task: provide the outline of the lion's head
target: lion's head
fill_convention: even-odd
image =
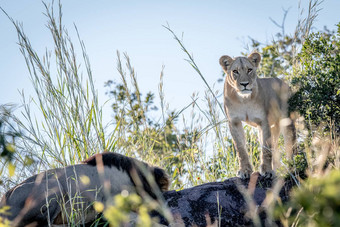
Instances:
[[[222,56],[219,61],[219,62],[223,69],[226,74],[226,81],[242,96],[249,96],[252,92],[253,89],[256,85],[256,78],[257,80],[256,70],[259,65],[261,58],[260,54],[256,53],[253,53],[247,57],[237,57],[234,59],[226,55]]]

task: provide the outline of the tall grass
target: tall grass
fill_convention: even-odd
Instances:
[[[54,6],[43,3],[45,7],[45,14],[48,21],[47,28],[49,29],[54,46],[52,51],[47,50],[42,57],[35,51],[21,24],[17,22],[3,11],[13,23],[18,35],[18,44],[25,61],[35,93],[34,97],[27,97],[22,91],[22,106],[21,117],[12,116],[7,123],[12,125],[21,135],[16,144],[17,151],[15,165],[19,167],[25,166],[25,156],[32,158],[35,162],[34,168],[29,171],[30,174],[38,169],[43,169],[74,164],[94,154],[107,150],[114,150],[116,142],[115,131],[107,131],[102,119],[102,108],[99,103],[97,92],[93,83],[91,67],[84,43],[80,38],[76,27],[81,56],[81,60],[77,59],[75,46],[62,23],[62,7],[60,3],[57,11]],[[26,173],[18,170],[16,174]]]

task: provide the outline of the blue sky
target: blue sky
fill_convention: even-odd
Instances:
[[[184,33],[183,40],[186,47],[194,56],[195,60],[210,85],[215,84],[215,88],[222,90],[223,85],[215,82],[222,75],[218,60],[221,55],[239,56],[244,49],[245,43],[249,42],[248,37],[252,37],[264,43],[269,41],[280,30],[270,21],[269,17],[281,22],[283,14],[282,8],[290,9],[286,22],[286,33],[293,33],[298,17],[298,0],[268,0],[254,1],[204,0],[142,1],[132,0],[128,1],[108,0],[92,1],[62,0],[64,22],[72,37],[75,33],[73,23],[75,23],[86,46],[92,66],[95,83],[102,104],[109,98],[105,95],[104,81],[113,80],[119,81],[119,76],[116,69],[116,50],[127,52],[135,69],[142,92],[152,91],[157,94],[160,72],[164,64],[164,86],[166,101],[170,104],[170,108],[180,109],[191,102],[191,96],[193,92],[199,92],[201,99],[204,95],[205,85],[188,63],[184,61],[186,57],[170,33],[161,26],[167,23],[179,36]],[[18,48],[16,32],[13,26],[3,13],[0,13],[0,104],[9,103],[20,103],[21,98],[18,91],[24,90],[27,97],[34,94],[24,60]],[[42,1],[0,0],[0,6],[14,19],[23,23],[25,30],[37,52],[43,55],[46,47],[51,47],[52,40],[46,27],[46,18],[43,14],[44,10]],[[324,25],[331,29],[335,29],[335,24],[340,21],[340,0],[326,0],[320,6],[321,10],[314,25],[315,30],[322,29]],[[111,112],[108,107],[104,117],[109,120]],[[302,0],[302,7],[307,8],[308,1]]]

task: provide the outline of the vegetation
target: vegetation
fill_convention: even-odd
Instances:
[[[298,188],[294,189],[292,193],[291,199],[287,204],[280,206],[276,209],[276,216],[279,217],[286,226],[337,226],[340,220],[339,206],[340,200],[338,190],[340,182],[340,173],[337,169],[329,172],[316,175],[311,177]]]
[[[5,123],[8,119],[8,115],[10,115],[10,109],[4,105],[3,104],[0,108],[1,113],[0,118],[0,157],[6,160],[7,161],[11,161],[13,157],[15,150],[15,138],[19,136],[21,135],[16,133],[15,133],[10,130],[11,129],[5,126],[9,126]]]
[[[202,150],[197,147],[198,136],[198,132],[196,128],[181,133],[175,125],[181,112],[173,110],[165,110],[164,95],[162,89],[162,80],[159,84],[161,101],[160,107],[153,102],[155,96],[152,92],[148,92],[144,98],[139,88],[135,72],[131,65],[128,55],[124,54],[129,77],[128,79],[126,73],[123,67],[119,52],[117,52],[118,61],[117,66],[118,71],[121,77],[121,83],[117,83],[111,80],[107,81],[105,85],[109,90],[107,93],[113,102],[112,107],[114,115],[114,122],[117,127],[116,146],[116,150],[128,155],[137,157],[157,165],[164,166],[172,176],[174,181],[174,187],[181,187],[181,181],[178,176],[187,174],[190,168],[196,168],[195,163],[199,162],[199,158],[202,154]],[[155,120],[152,116],[153,113],[160,109],[162,116],[161,120]],[[127,83],[130,77],[131,86]],[[163,76],[163,72],[161,72],[161,81]]]
[[[109,81],[105,84],[108,96],[112,101],[113,127],[103,123],[102,112],[92,78],[92,72],[85,46],[78,35],[79,44],[75,45],[62,23],[61,4],[58,13],[53,6],[45,5],[49,31],[54,43],[54,49],[47,52],[41,57],[33,48],[21,25],[9,17],[17,30],[20,49],[25,59],[36,94],[33,98],[27,98],[23,92],[23,118],[19,118],[10,112],[6,106],[0,106],[0,172],[2,182],[0,192],[4,192],[24,178],[43,170],[77,163],[93,154],[108,150],[136,157],[149,163],[161,166],[169,172],[172,179],[172,189],[179,189],[208,182],[221,180],[236,175],[238,164],[221,105],[216,98],[219,94],[210,87],[183,43],[171,29],[169,25],[165,27],[174,37],[186,55],[189,63],[208,88],[204,98],[206,107],[196,103],[197,96],[193,95],[191,103],[177,111],[168,108],[163,89],[163,71],[161,71],[159,89],[160,104],[155,104],[155,93],[140,91],[135,71],[128,55],[117,52],[117,70],[121,78],[120,81]],[[310,1],[307,18],[299,20],[294,36],[284,32],[284,21],[288,11],[284,15],[281,31],[271,43],[265,45],[252,39],[251,46],[262,54],[263,58],[260,70],[263,76],[280,77],[291,82],[295,94],[291,100],[292,111],[298,110],[305,121],[299,121],[299,154],[292,164],[283,160],[284,169],[290,169],[288,173],[301,187],[294,192],[292,202],[285,205],[274,199],[269,207],[277,206],[277,216],[285,226],[294,225],[306,226],[310,224],[327,226],[337,222],[339,217],[338,197],[335,189],[338,185],[339,152],[340,104],[340,23],[337,34],[327,30],[310,34],[311,26],[318,12],[318,1]],[[104,215],[111,224],[126,223],[131,219],[129,211],[134,210],[139,215],[134,219],[142,226],[150,226],[153,220],[146,214],[151,210],[156,210],[171,219],[164,205],[151,202],[146,205],[138,196],[122,194],[114,198],[114,203],[106,204],[94,204],[95,208]],[[245,125],[249,154],[255,167],[259,166],[259,152],[256,132]],[[301,179],[301,171],[306,177],[316,175],[305,182]],[[76,58],[77,46],[81,49],[82,59]],[[182,112],[191,112],[190,120],[184,118]],[[320,210],[327,212],[326,219],[322,217],[323,212],[313,215]],[[329,169],[336,169],[331,174],[325,175]],[[0,226],[6,221],[0,219]],[[208,155],[207,146],[212,151]],[[326,176],[323,180],[319,176]],[[316,200],[309,200],[312,196]]]
[[[298,56],[301,66],[295,68],[295,75],[292,80],[292,85],[298,88],[291,100],[291,108],[294,110],[298,110],[303,117],[308,121],[307,128],[322,126],[322,131],[330,133],[332,138],[335,138],[340,135],[340,51],[340,22],[338,25],[337,33],[333,35],[327,32],[320,32],[311,34],[306,40],[304,44],[301,52]]]

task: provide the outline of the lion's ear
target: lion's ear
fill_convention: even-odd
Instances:
[[[225,56],[220,57],[219,62],[222,67],[226,72],[231,65],[234,60],[230,57],[226,55],[223,55]]]
[[[248,59],[253,63],[255,67],[258,67],[261,60],[261,55],[259,53],[255,52],[251,54],[248,56]]]

